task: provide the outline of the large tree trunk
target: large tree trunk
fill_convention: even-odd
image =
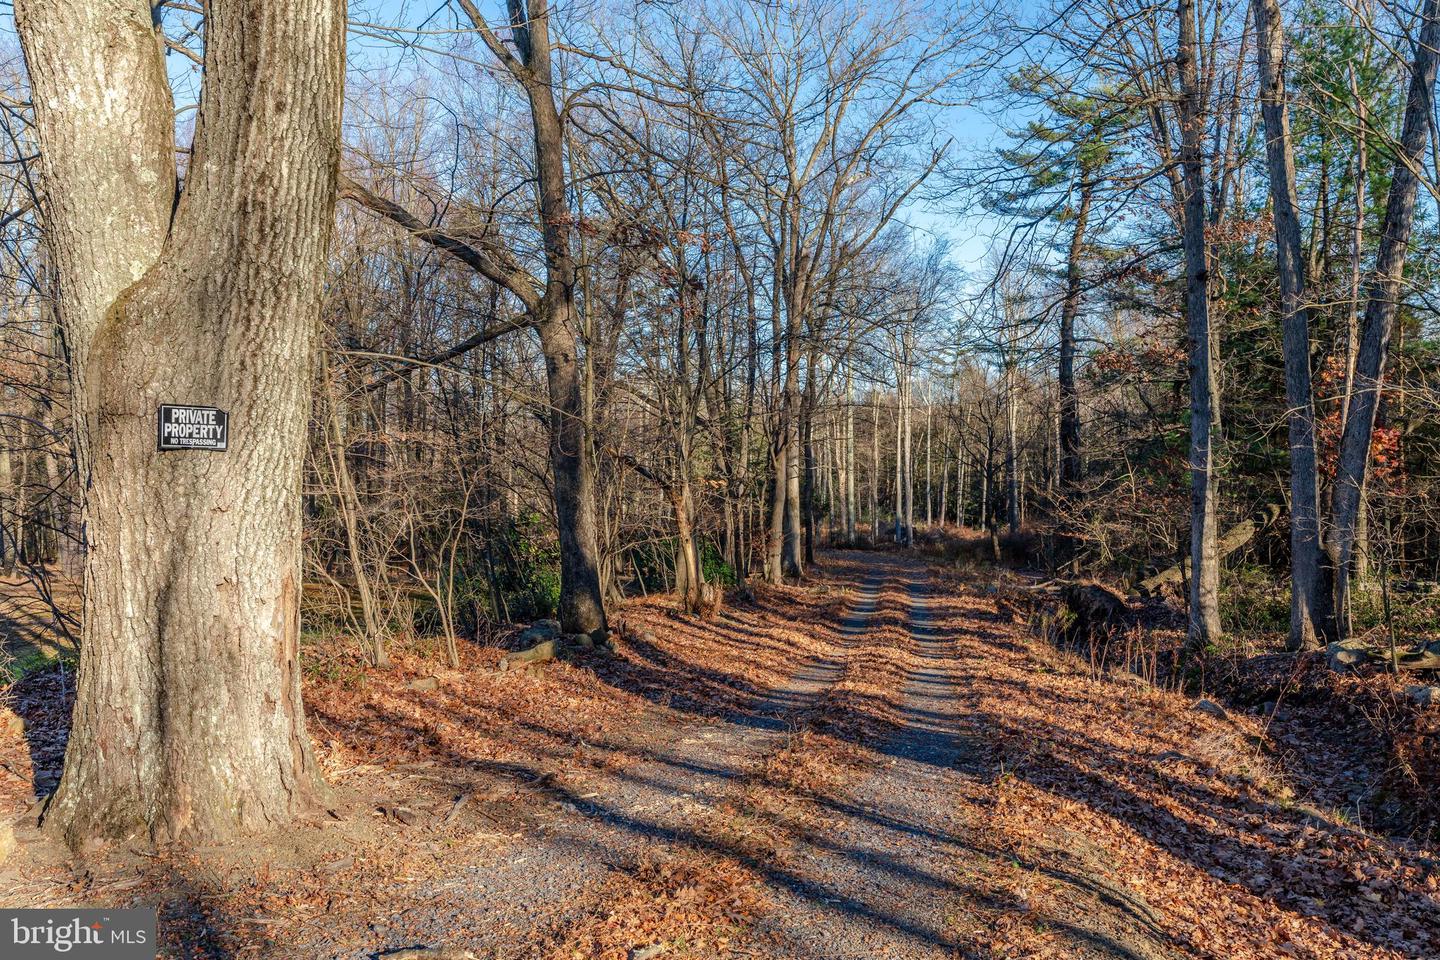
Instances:
[[[1203,164],[1204,110],[1199,84],[1198,43],[1193,0],[1178,0],[1179,34],[1178,64],[1181,89],[1179,112],[1184,192],[1182,238],[1185,260],[1185,302],[1190,358],[1191,571],[1188,641],[1192,647],[1203,648],[1219,640],[1221,633],[1218,601],[1219,565],[1216,544],[1216,502],[1218,494],[1212,445],[1217,384],[1208,298],[1208,245],[1205,235],[1205,185]]]
[[[550,408],[550,452],[561,569],[560,619],[567,634],[592,633],[607,627],[599,573],[596,503],[589,437],[584,418],[583,398],[572,285],[551,279],[550,286],[564,289],[548,292],[546,314],[538,326],[546,366]]]
[[[576,306],[577,268],[570,241],[574,222],[566,193],[564,125],[556,101],[548,4],[543,0],[507,0],[511,37],[517,56],[500,41],[472,0],[460,0],[460,6],[486,45],[521,88],[529,103],[536,163],[536,187],[546,271],[543,293],[536,301],[529,280],[506,254],[502,259],[421,224],[410,224],[390,210],[383,213],[520,296],[538,331],[546,366],[550,420],[550,454],[561,570],[560,617],[566,633],[590,633],[607,629],[600,572],[598,525]],[[375,200],[361,200],[374,209]]]
[[[1258,69],[1274,221],[1278,275],[1281,291],[1282,327],[1289,434],[1291,509],[1290,527],[1292,594],[1289,649],[1297,650],[1313,648],[1328,634],[1322,587],[1317,468],[1310,359],[1309,314],[1305,304],[1306,280],[1295,184],[1295,169],[1283,73],[1284,41],[1279,0],[1254,0],[1253,8],[1258,40]]]
[[[1385,376],[1385,369],[1398,303],[1418,187],[1417,171],[1421,169],[1433,114],[1433,97],[1437,68],[1437,47],[1440,43],[1439,0],[1426,0],[1413,62],[1400,143],[1392,180],[1356,359],[1352,391],[1349,396],[1333,491],[1333,531],[1331,549],[1335,573],[1334,595],[1337,635],[1343,640],[1349,631],[1349,585],[1358,519],[1369,462],[1372,438]]]
[[[85,634],[71,735],[60,785],[47,810],[46,822],[73,842],[146,830],[156,837],[201,840],[283,823],[309,808],[321,788],[303,721],[299,679],[300,487],[323,259],[332,222],[343,74],[344,7],[334,0],[273,4],[252,0],[213,0],[207,7],[201,118],[183,194],[171,217],[175,186],[171,103],[161,51],[146,0],[28,0],[16,8],[34,94],[52,247],[62,282],[61,314],[71,348],[87,534]],[[230,452],[156,452],[154,417],[161,402],[211,403],[230,412]]]
[[[589,434],[587,430],[575,300],[577,272],[569,238],[573,221],[566,193],[563,125],[555,101],[547,4],[509,1],[512,29],[529,75],[524,87],[531,106],[538,185],[538,194],[547,276],[537,325],[546,366],[550,408],[550,452],[561,566],[560,619],[566,634],[602,631],[607,627],[599,574],[596,508]]]

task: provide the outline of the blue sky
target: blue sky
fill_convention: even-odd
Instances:
[[[932,236],[943,237],[950,245],[952,259],[968,273],[980,272],[1003,225],[970,202],[958,201],[938,204],[915,201],[902,214],[922,242]],[[350,0],[351,20],[415,28],[423,24],[427,30],[443,30],[455,25],[454,15],[446,9],[449,0]],[[951,107],[946,114],[946,130],[955,140],[952,156],[968,164],[980,156],[991,153],[1004,137],[1004,131],[982,107]],[[396,69],[397,52],[393,46],[353,30],[349,41],[352,69]],[[496,0],[481,0],[481,9],[498,18],[501,10]],[[445,37],[431,37],[428,41],[443,47]],[[564,0],[551,0],[562,13]],[[428,38],[421,36],[416,40],[424,44]]]
[[[948,240],[954,261],[971,274],[982,268],[1000,224],[971,204],[962,201],[934,204],[916,200],[903,211],[904,221],[914,228],[920,240],[936,235]],[[365,22],[442,31],[455,25],[453,13],[446,9],[449,0],[350,0],[350,19]],[[947,112],[946,125],[955,142],[953,156],[970,161],[992,150],[1004,133],[982,109],[956,106]],[[393,44],[365,35],[365,30],[352,30],[349,42],[351,69],[371,73],[409,74],[414,68],[414,57],[403,57]],[[193,101],[198,89],[198,68],[183,56],[171,52],[166,61],[182,107]],[[8,2],[0,5],[0,39],[13,50],[17,47]],[[443,35],[415,36],[416,42],[443,47],[447,41]],[[485,0],[482,7],[498,15],[499,7],[493,0]],[[437,55],[421,53],[413,55],[433,60]],[[183,125],[188,115],[182,113],[178,121]]]

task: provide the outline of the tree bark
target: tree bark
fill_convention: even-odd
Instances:
[[[1329,634],[1322,595],[1321,552],[1318,504],[1318,481],[1310,358],[1309,311],[1306,302],[1306,267],[1302,243],[1295,183],[1295,168],[1283,71],[1284,39],[1279,0],[1254,0],[1253,10],[1256,27],[1261,110],[1266,134],[1266,150],[1274,219],[1277,265],[1281,294],[1282,328],[1289,435],[1291,511],[1290,527],[1292,595],[1288,649],[1299,650],[1314,648]]]
[[[913,446],[912,442],[913,426],[913,397],[907,351],[902,407],[903,413],[903,532],[905,546],[911,546],[914,542],[914,499],[915,487]]]
[[[1179,118],[1181,134],[1181,160],[1184,191],[1182,238],[1185,263],[1185,303],[1190,359],[1191,570],[1188,641],[1193,648],[1204,648],[1218,641],[1221,635],[1218,601],[1219,567],[1216,545],[1216,502],[1218,494],[1212,447],[1217,385],[1209,311],[1208,243],[1205,234],[1205,188],[1203,162],[1204,110],[1199,83],[1198,44],[1193,0],[1178,0],[1179,38],[1177,62],[1180,78]]]
[[[1076,338],[1075,327],[1081,296],[1082,278],[1081,263],[1095,183],[1082,174],[1079,203],[1067,256],[1065,292],[1061,310],[1058,378],[1059,410],[1058,444],[1060,449],[1059,496],[1062,513],[1061,533],[1057,544],[1060,564],[1069,565],[1074,561],[1076,550],[1073,515],[1076,505],[1074,501],[1081,479],[1082,465],[1080,412],[1075,377]]]
[[[1017,426],[1018,416],[1018,401],[1015,385],[1015,359],[1010,359],[1007,363],[1004,376],[1005,381],[1006,429],[1006,455],[1005,459],[1007,490],[1006,505],[1008,531],[1012,536],[1018,534],[1020,527],[1019,477]]]
[[[855,411],[851,368],[847,360],[843,446],[844,474],[842,494],[845,505],[845,519],[844,534],[847,546],[854,546],[857,534],[857,519],[858,503],[856,498]]]
[[[675,559],[676,573],[676,591],[684,611],[693,614],[702,612],[707,599],[707,587],[697,541],[694,534],[694,502],[689,477],[683,472],[686,468],[682,465],[680,474],[675,484],[666,487],[666,493],[671,502],[677,530],[677,542]]]
[[[871,456],[870,491],[871,535],[872,546],[878,546],[881,534],[881,525],[879,509],[879,470],[880,466],[879,447],[879,421],[880,417],[878,396],[872,398],[872,433]]]
[[[1385,367],[1396,315],[1419,182],[1416,171],[1422,168],[1432,114],[1440,29],[1440,0],[1426,0],[1413,62],[1400,142],[1381,232],[1381,240],[1372,277],[1340,446],[1333,492],[1333,534],[1330,548],[1335,575],[1334,601],[1337,637],[1344,639],[1349,633],[1349,588],[1358,517],[1370,459],[1371,443],[1385,377]]]
[[[589,633],[605,629],[606,623],[599,573],[594,484],[586,422],[575,304],[576,267],[570,244],[571,218],[566,192],[563,124],[555,103],[547,3],[541,0],[525,5],[518,0],[508,0],[513,34],[528,74],[524,87],[531,109],[538,182],[537,189],[546,267],[546,282],[537,326],[546,365],[550,408],[550,451],[561,565],[560,619],[566,634]]]
[[[284,823],[310,808],[322,789],[305,729],[299,685],[300,487],[324,257],[332,222],[343,82],[344,7],[334,0],[271,4],[255,0],[213,0],[207,7],[201,115],[183,194],[174,209],[173,111],[160,45],[146,0],[29,0],[16,6],[35,101],[53,251],[61,279],[61,317],[72,352],[78,449],[86,493],[85,629],[73,722],[61,783],[46,811],[46,823],[72,842],[145,830],[158,839],[205,840]],[[204,402],[230,411],[230,452],[156,452],[154,416],[160,402]]]

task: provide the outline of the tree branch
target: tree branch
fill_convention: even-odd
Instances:
[[[541,298],[534,278],[520,268],[501,264],[495,257],[424,221],[395,202],[379,196],[341,172],[337,180],[339,195],[402,227],[419,239],[454,257],[516,296],[525,307],[527,314],[533,314],[538,310]]]

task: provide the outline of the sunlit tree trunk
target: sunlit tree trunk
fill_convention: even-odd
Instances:
[[[1204,648],[1221,639],[1219,609],[1219,563],[1216,540],[1218,486],[1214,470],[1213,443],[1217,381],[1213,351],[1214,340],[1210,324],[1208,244],[1205,235],[1206,212],[1204,162],[1205,115],[1199,83],[1199,49],[1193,0],[1178,0],[1179,40],[1177,63],[1180,81],[1179,111],[1184,202],[1182,236],[1185,265],[1185,310],[1190,347],[1190,375],[1191,571],[1188,636],[1191,647]]]
[[[172,103],[159,39],[146,0],[27,0],[16,11],[36,106],[52,253],[61,278],[60,314],[71,350],[77,446],[84,485],[87,540],[84,634],[73,724],[60,786],[47,808],[46,823],[73,841],[146,831],[158,838],[205,840],[284,823],[311,807],[321,789],[305,728],[299,684],[300,488],[324,258],[332,224],[343,74],[344,6],[334,0],[213,0],[206,6],[202,110],[183,193],[176,207]],[[176,401],[216,405],[230,413],[229,452],[156,452],[156,406]]]
[[[1338,636],[1345,637],[1349,631],[1349,596],[1354,548],[1374,429],[1384,383],[1386,363],[1398,305],[1419,182],[1432,116],[1440,30],[1436,0],[1426,0],[1411,72],[1401,136],[1357,353],[1352,393],[1349,398],[1333,491],[1333,534],[1331,550],[1335,573],[1334,597]]]
[[[1284,39],[1279,0],[1254,0],[1253,9],[1258,41],[1258,70],[1274,222],[1278,273],[1281,291],[1282,326],[1289,433],[1291,512],[1291,564],[1292,594],[1289,648],[1298,650],[1313,647],[1327,634],[1320,563],[1321,553],[1318,507],[1318,482],[1310,359],[1309,311],[1306,302],[1306,278],[1295,184],[1295,169],[1283,72]]]
[[[1066,286],[1061,308],[1058,377],[1059,411],[1058,441],[1059,451],[1059,496],[1062,519],[1058,548],[1058,559],[1062,565],[1073,563],[1076,546],[1072,528],[1074,513],[1078,508],[1075,499],[1082,475],[1081,421],[1075,377],[1076,325],[1082,291],[1082,258],[1094,189],[1094,183],[1087,177],[1079,183],[1080,195],[1066,263]]]

